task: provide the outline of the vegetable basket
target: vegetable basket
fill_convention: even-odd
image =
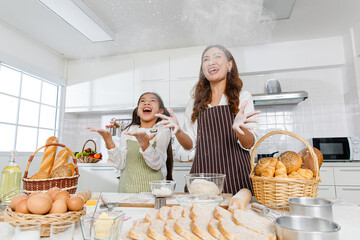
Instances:
[[[34,152],[30,157],[28,161],[24,175],[22,180],[23,182],[23,193],[30,194],[34,192],[41,191],[46,191],[54,187],[57,187],[63,190],[67,191],[71,194],[75,193],[77,188],[79,175],[77,163],[77,160],[73,153],[69,148],[62,144],[56,143],[51,143],[41,147]],[[50,146],[58,146],[67,149],[70,153],[72,157],[74,164],[75,168],[74,175],[69,177],[63,177],[44,179],[32,179],[28,178],[28,170],[31,163],[36,153],[41,149]]]
[[[94,150],[96,153],[96,145],[95,141],[94,141],[90,139],[86,141],[83,146],[81,154],[81,157],[78,158],[78,161],[81,163],[95,163],[101,160],[100,158],[92,158],[94,157],[85,156],[83,155],[85,148],[86,144],[89,142],[93,142],[94,144]]]
[[[274,131],[269,133],[268,133],[259,139],[255,145],[251,153],[251,170],[250,177],[252,181],[253,185],[254,194],[258,202],[266,206],[273,208],[280,208],[285,206],[289,206],[288,199],[294,197],[317,197],[318,187],[320,180],[319,173],[318,160],[316,155],[313,149],[307,141],[303,138],[293,133],[285,131]],[[314,160],[314,164],[316,173],[314,178],[310,180],[301,179],[287,178],[264,177],[255,175],[254,166],[255,153],[260,144],[267,138],[277,134],[282,134],[290,136],[297,139],[306,145],[309,150],[313,160]]]

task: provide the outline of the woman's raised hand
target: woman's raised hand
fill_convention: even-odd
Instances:
[[[170,117],[162,114],[155,114],[156,117],[161,117],[159,118],[164,119],[156,124],[159,125],[163,125],[164,127],[171,128],[174,134],[176,134],[180,129],[180,127],[177,119],[174,114],[173,110],[171,108],[167,108],[168,112],[170,113]]]
[[[237,132],[241,134],[244,134],[244,131],[240,129],[243,128],[250,130],[253,129],[252,127],[247,124],[249,123],[254,123],[259,122],[255,119],[251,119],[251,117],[260,113],[260,111],[256,111],[245,114],[244,113],[245,108],[248,102],[246,101],[245,100],[234,120],[232,128]]]

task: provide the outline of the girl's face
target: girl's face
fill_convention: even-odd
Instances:
[[[142,96],[139,100],[138,108],[137,113],[140,118],[142,122],[146,122],[156,120],[157,118],[158,117],[154,116],[155,114],[160,113],[162,114],[164,111],[160,108],[160,104],[156,96],[152,94],[149,93]]]
[[[227,72],[231,70],[232,66],[232,61],[228,61],[228,60],[225,54],[221,49],[215,47],[207,50],[204,54],[202,60],[202,70],[207,80],[211,82],[214,81],[226,80]]]

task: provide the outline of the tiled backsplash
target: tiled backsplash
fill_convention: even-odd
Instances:
[[[281,85],[282,91],[286,92],[303,90],[308,92],[310,98],[296,105],[256,106],[256,110],[262,111],[257,117],[259,121],[256,134],[260,137],[271,131],[278,130],[283,130],[293,132],[303,137],[308,140],[313,137],[330,136],[352,136],[355,126],[348,126],[347,117],[352,114],[354,116],[359,116],[358,108],[346,104],[357,104],[357,94],[352,95],[348,94],[344,96],[344,85],[348,81],[343,81],[343,72],[341,67],[335,67],[331,68],[313,69],[306,70],[281,72],[269,74],[240,76],[244,83],[244,88],[254,94],[265,92],[265,84],[266,80],[273,78],[277,79]],[[86,126],[103,127],[109,122],[111,118],[127,118],[131,116],[131,112],[120,115],[79,115],[65,114],[62,136],[62,141],[75,151],[80,151],[83,145],[87,139],[93,139],[98,144],[100,151],[105,152],[105,147],[103,142],[98,134],[90,132],[85,128]],[[276,135],[269,138],[262,143],[256,153],[267,153],[290,150],[298,151],[304,147],[301,142],[291,137],[282,135]],[[174,112],[182,126],[185,111],[178,110]],[[113,139],[117,140],[117,136]]]

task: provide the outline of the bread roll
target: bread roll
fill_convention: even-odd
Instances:
[[[309,169],[305,169],[301,168],[296,171],[296,172],[300,174],[303,178],[310,180],[313,179],[313,175],[314,176],[312,171]]]
[[[252,194],[250,190],[246,188],[243,188],[237,193],[229,200],[228,209],[229,211],[233,211],[235,209],[239,209],[243,210],[246,209],[247,206],[251,200]]]
[[[264,177],[274,177],[276,166],[277,160],[278,162],[277,158],[273,157],[270,163],[271,164],[269,164],[265,167],[261,173],[261,176]]]
[[[72,176],[72,173],[70,168],[66,166],[60,166],[58,167],[51,172],[50,177],[51,178],[65,177],[69,177]]]
[[[262,158],[258,161],[257,165],[256,165],[254,170],[256,175],[259,176],[260,176],[262,171],[268,166],[266,165],[269,165],[274,158],[272,157],[268,157],[266,158]]]
[[[308,169],[310,169],[313,173],[315,177],[316,175],[316,170],[315,172],[314,162],[312,157],[308,148],[303,148],[299,153],[303,161],[301,168]],[[321,166],[323,161],[323,156],[321,152],[316,148],[313,147],[313,149],[318,159],[318,162],[319,170]]]
[[[285,151],[287,152],[283,152],[279,157],[279,161],[282,161],[284,164],[287,170],[287,174],[291,174],[292,172],[296,171],[301,167],[302,163],[302,159],[300,155],[295,152],[291,151]]]
[[[73,163],[67,163],[63,166],[66,166],[70,168],[72,172],[72,175],[74,175],[75,171],[75,167]]]
[[[56,158],[52,167],[51,172],[58,167],[64,165],[68,162],[70,155],[69,151],[66,149],[62,149],[58,154],[56,157]]]
[[[287,170],[283,162],[279,161],[277,161],[275,171],[275,177],[282,178],[287,178]]]
[[[50,147],[46,147],[43,154],[43,158],[40,166],[39,171],[43,171],[48,173],[49,175],[51,172],[51,171],[54,161],[56,153],[57,147],[58,146],[48,146]],[[58,139],[54,136],[50,137],[49,137],[46,142],[46,145],[52,143],[58,143]]]

